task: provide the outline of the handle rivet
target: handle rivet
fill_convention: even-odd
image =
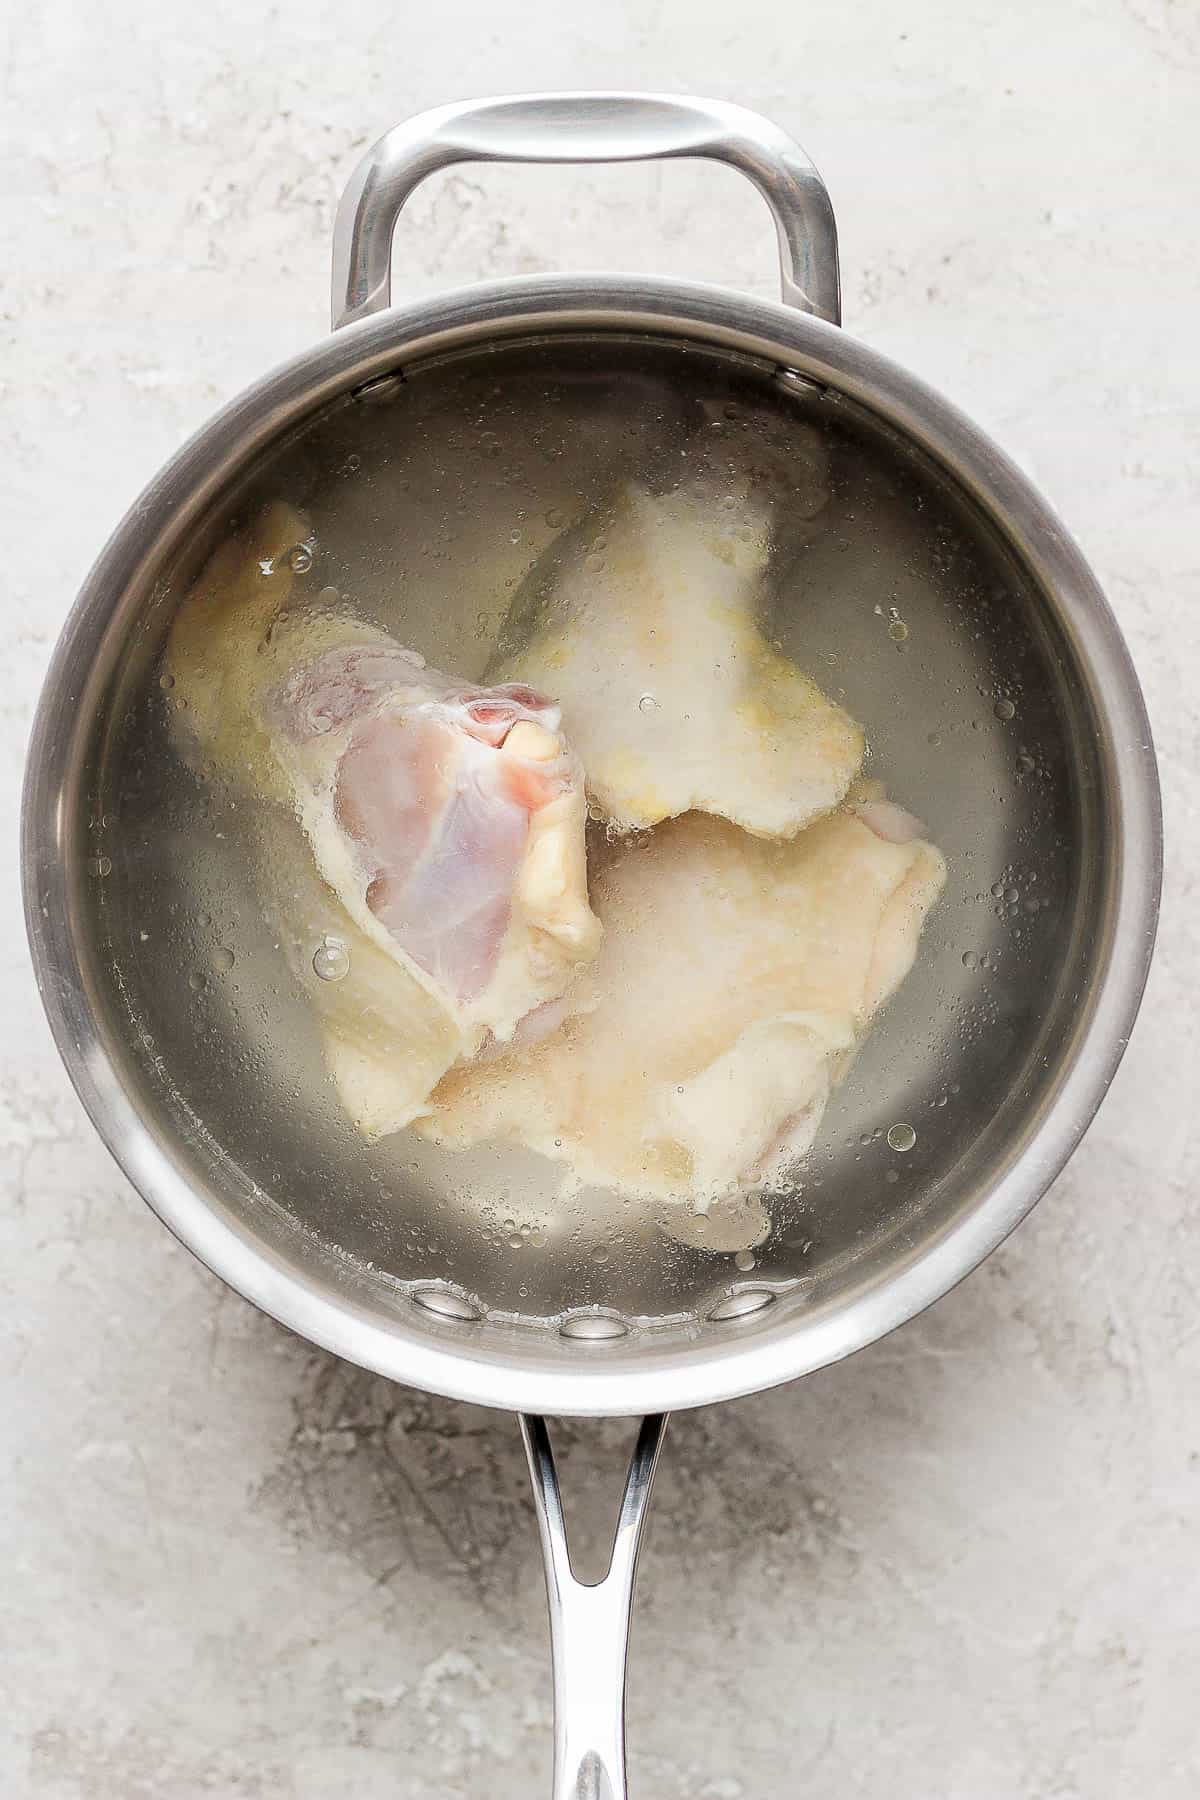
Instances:
[[[775,1301],[776,1296],[771,1290],[760,1287],[744,1287],[729,1293],[712,1307],[707,1316],[710,1321],[720,1323],[744,1318],[765,1309]]]
[[[413,1290],[410,1296],[414,1304],[436,1317],[454,1322],[476,1322],[483,1317],[482,1308],[474,1301],[448,1287],[429,1286]]]
[[[579,1313],[568,1318],[560,1325],[560,1335],[572,1340],[600,1342],[616,1340],[628,1335],[630,1327],[627,1322],[612,1314],[596,1313]]]

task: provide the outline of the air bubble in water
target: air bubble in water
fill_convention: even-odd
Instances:
[[[1015,704],[1007,698],[1001,698],[995,704],[993,710],[995,717],[1001,721],[1011,720],[1015,715]]]
[[[100,855],[88,859],[88,869],[90,874],[96,877],[103,878],[111,872],[113,866],[110,858],[106,855]]]
[[[289,552],[288,561],[293,572],[298,575],[306,574],[312,567],[313,561],[313,555],[310,547],[305,544],[298,544]]]
[[[315,952],[312,961],[314,972],[322,981],[337,981],[343,979],[350,970],[350,955],[345,945],[339,938],[327,936]]]
[[[189,976],[189,986],[195,992],[202,992],[207,986],[207,977],[202,971],[194,970]]]
[[[643,713],[647,714],[655,712],[659,707],[659,703],[653,694],[647,693],[642,695],[639,701],[639,710]]]
[[[561,527],[565,522],[565,515],[561,509],[554,507],[549,509],[545,515],[545,521],[547,525],[554,529]]]
[[[235,960],[234,953],[226,947],[219,947],[214,951],[212,960],[214,968],[221,973],[228,973],[234,966]]]
[[[745,1273],[755,1269],[757,1260],[752,1250],[744,1249],[737,1252],[734,1260],[737,1268]]]
[[[963,966],[969,970],[975,969],[978,965],[978,955],[972,951],[968,950],[963,953],[961,958]]]
[[[916,1132],[909,1123],[899,1122],[890,1127],[887,1134],[887,1140],[891,1149],[900,1153],[907,1153],[913,1148],[916,1142]]]
[[[175,677],[169,673],[164,673],[160,678],[160,686],[164,691],[168,691],[175,686]]]
[[[896,618],[891,621],[888,626],[888,635],[894,642],[901,643],[908,639],[909,629],[907,625],[902,619]]]

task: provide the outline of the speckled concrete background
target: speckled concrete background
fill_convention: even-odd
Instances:
[[[8,11],[4,65],[8,129],[0,217],[5,818],[14,845],[19,766],[39,678],[73,591],[110,526],[179,439],[258,371],[324,330],[330,217],[339,183],[368,139],[406,113],[461,94],[555,85],[645,85],[726,94],[774,115],[810,148],[830,184],[842,227],[847,324],[953,394],[1031,468],[1093,557],[1132,644],[1155,720],[1166,792],[1170,862],[1160,953],[1140,1027],[1104,1112],[1063,1179],[1014,1241],[932,1313],[847,1365],[751,1402],[677,1419],[650,1529],[632,1667],[632,1782],[644,1800],[1128,1800],[1184,1800],[1200,1791],[1200,1240],[1196,1033],[1200,619],[1200,378],[1194,173],[1200,148],[1200,14],[1193,0],[815,4],[537,0],[509,10],[455,0],[420,15],[374,1],[277,8],[122,1],[108,13],[57,1]],[[542,1588],[513,1422],[395,1389],[307,1349],[224,1292],[170,1240],[98,1149],[55,1059],[33,992],[13,882],[3,890],[0,1128],[3,1210],[0,1793],[49,1800],[104,1796],[524,1800],[545,1790],[549,1717]],[[471,171],[423,190],[400,234],[402,291],[553,263],[676,271],[771,293],[772,240],[757,204],[729,172]],[[601,1532],[623,1430],[569,1429],[567,1484],[586,1495],[585,1536]]]

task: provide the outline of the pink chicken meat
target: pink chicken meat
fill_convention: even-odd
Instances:
[[[487,1010],[487,996],[502,956],[530,851],[571,802],[577,775],[559,733],[559,708],[529,688],[513,684],[490,689],[459,683],[425,667],[418,656],[388,642],[335,648],[300,668],[270,700],[271,716],[299,762],[311,763],[310,748],[332,735],[337,747],[332,783],[332,818],[354,853],[366,910],[422,971],[460,1006]],[[318,775],[312,789],[319,796],[325,784]],[[588,935],[581,913],[573,922]],[[317,768],[329,762],[318,750]]]

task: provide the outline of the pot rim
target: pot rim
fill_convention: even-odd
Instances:
[[[51,659],[31,735],[23,799],[22,854],[26,922],[39,989],[60,1054],[91,1120],[129,1179],[168,1227],[218,1276],[285,1326],[340,1356],[394,1379],[479,1405],[562,1414],[629,1414],[705,1404],[767,1388],[837,1361],[912,1318],[975,1268],[1027,1214],[1067,1161],[1103,1098],[1128,1041],[1150,965],[1161,888],[1162,832],[1159,787],[1149,724],[1135,672],[1113,615],[1079,550],[1029,480],[964,414],[880,352],[813,316],[716,287],[647,278],[558,274],[478,284],[361,320],[287,361],[241,393],[185,444],[126,513],[85,582]],[[63,799],[88,716],[88,681],[113,612],[128,589],[172,552],[219,488],[270,440],[334,398],[414,360],[487,340],[556,332],[623,330],[686,339],[768,360],[859,401],[932,453],[999,524],[1013,550],[1050,598],[1089,679],[1111,790],[1112,897],[1077,1029],[1062,1058],[1053,1091],[996,1180],[933,1238],[871,1278],[823,1315],[771,1308],[703,1339],[661,1351],[646,1331],[625,1363],[619,1341],[566,1345],[531,1329],[482,1346],[479,1324],[456,1324],[401,1309],[387,1326],[343,1290],[299,1270],[192,1180],[163,1120],[142,1113],[103,1046],[88,996],[88,978],[71,931],[65,849],[72,827]]]

